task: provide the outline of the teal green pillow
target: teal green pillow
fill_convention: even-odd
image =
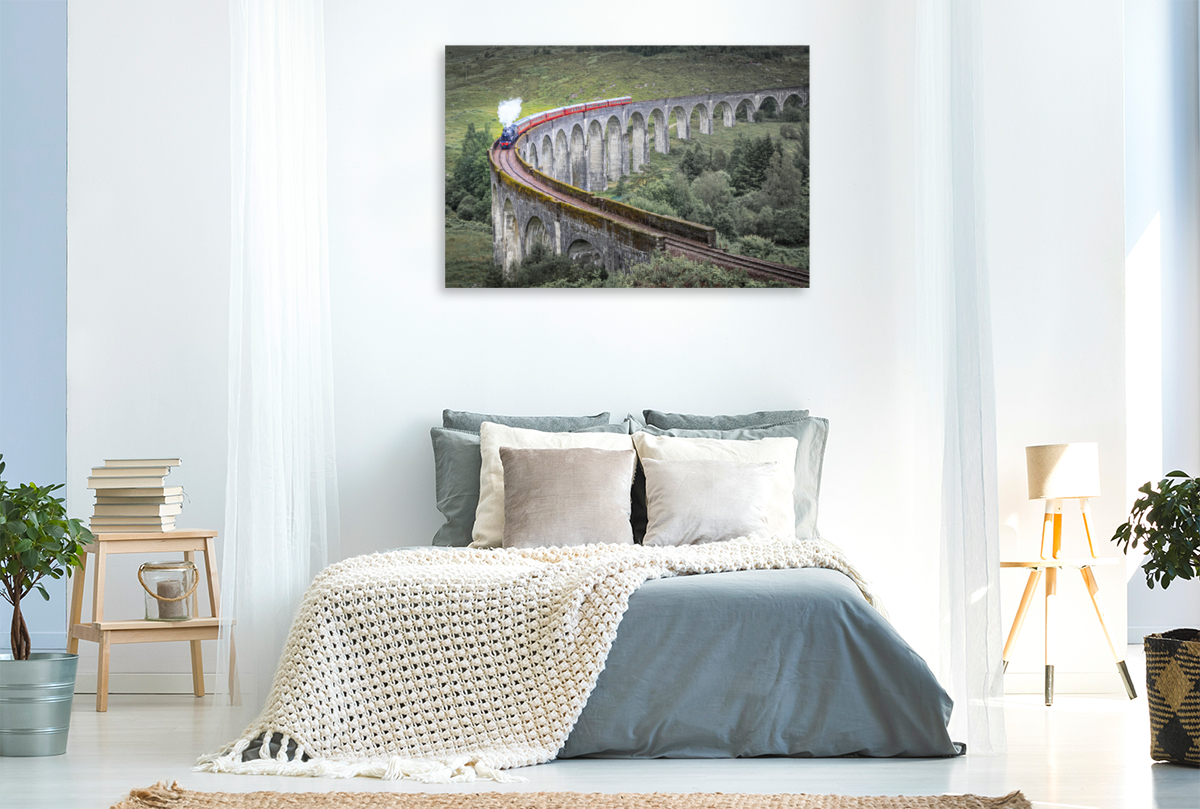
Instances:
[[[603,412],[593,416],[572,417],[564,416],[513,416],[485,414],[445,409],[443,413],[443,427],[480,433],[480,425],[485,421],[512,427],[538,430],[545,432],[571,432],[593,427],[609,425],[610,412]]]
[[[740,428],[763,427],[799,421],[809,415],[809,410],[761,411],[739,415],[724,415],[706,416],[663,412],[649,409],[643,411],[646,425],[664,429],[731,430]]]
[[[465,547],[472,542],[471,536],[480,494],[481,455],[479,432],[444,427],[431,429],[435,466],[435,492],[437,507],[446,520],[432,539],[432,545],[442,546]],[[631,430],[626,423],[616,424],[605,423],[574,430],[558,430],[554,432],[590,432],[627,433]]]
[[[648,424],[645,431],[653,435],[734,440],[755,440],[771,437],[795,437],[798,442],[795,471],[794,501],[797,539],[817,537],[817,516],[823,459],[828,433],[828,421],[822,418],[806,417],[793,422],[763,427],[741,428],[728,430],[662,429]]]

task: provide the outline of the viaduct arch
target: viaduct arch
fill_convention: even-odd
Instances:
[[[806,85],[740,92],[712,93],[638,101],[619,107],[578,113],[549,121],[526,132],[514,147],[523,163],[571,193],[603,191],[624,176],[640,172],[650,158],[650,149],[669,154],[668,124],[675,127],[678,139],[693,139],[692,118],[698,112],[699,134],[712,134],[715,122],[727,128],[738,124],[737,111],[745,107],[749,121],[765,105],[780,109],[792,102],[807,108],[810,94]],[[655,249],[662,250],[662,243],[646,234],[629,232],[581,211],[515,182],[491,163],[494,258],[508,276],[538,241],[556,254],[601,264],[608,272],[622,271],[636,263],[648,260]],[[650,227],[662,227],[664,219],[682,235],[713,243],[713,230],[679,220],[639,213]],[[622,217],[634,210],[622,205]]]

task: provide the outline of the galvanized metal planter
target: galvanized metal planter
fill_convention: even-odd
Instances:
[[[15,661],[10,654],[0,655],[0,756],[48,756],[65,754],[79,655],[63,653],[32,653],[28,661]]]

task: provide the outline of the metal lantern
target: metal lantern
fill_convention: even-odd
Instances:
[[[195,591],[198,583],[197,569],[191,561],[146,562],[139,567],[138,577],[145,592],[145,619],[153,621],[183,621],[193,618],[191,597]]]

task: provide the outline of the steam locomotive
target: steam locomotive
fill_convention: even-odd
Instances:
[[[612,107],[618,107],[628,105],[633,101],[631,96],[616,98],[590,102],[557,108],[519,119],[504,128],[498,142],[501,149],[510,149],[518,138],[529,130],[549,121],[569,115]]]

